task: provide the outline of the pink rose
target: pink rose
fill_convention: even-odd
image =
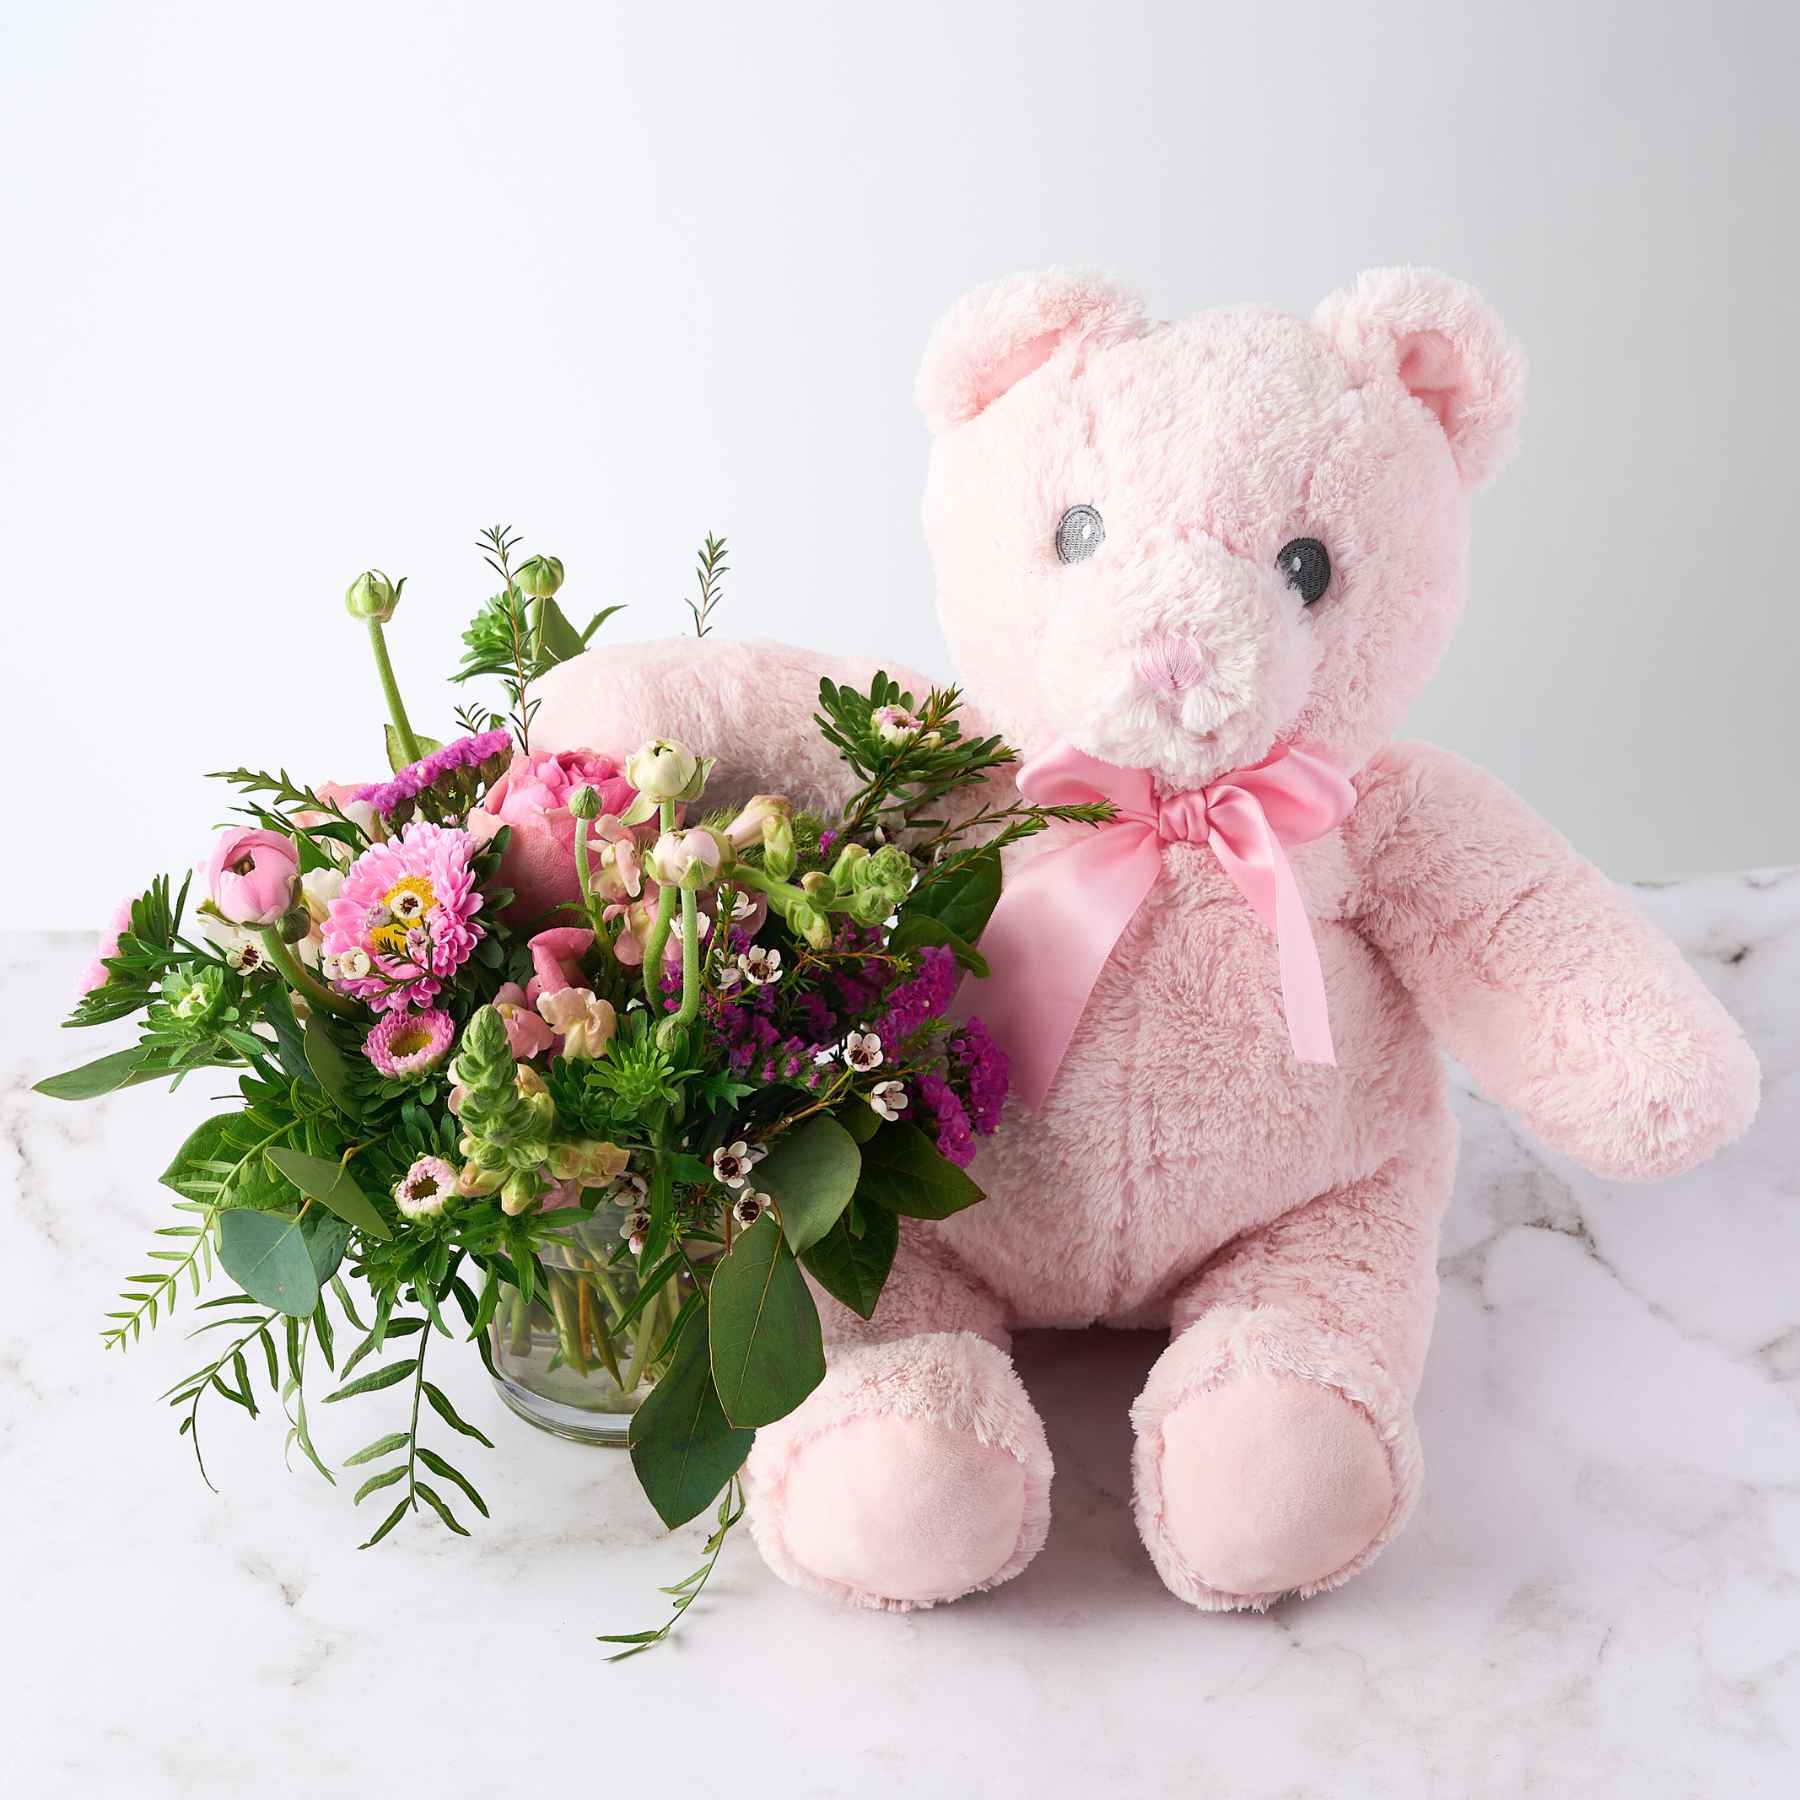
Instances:
[[[258,927],[272,925],[295,904],[299,870],[298,851],[292,840],[271,830],[238,828],[223,832],[215,845],[206,870],[210,897],[218,912],[231,923]]]
[[[471,815],[469,826],[483,842],[503,823],[513,831],[501,864],[501,878],[516,894],[506,916],[515,922],[540,917],[579,896],[574,850],[576,821],[568,806],[569,795],[579,786],[590,785],[599,793],[602,816],[624,813],[636,794],[615,760],[587,749],[519,756],[486,796],[483,808]]]
[[[85,966],[78,977],[77,994],[86,994],[104,985],[108,978],[105,961],[118,953],[121,937],[131,924],[131,909],[137,896],[132,896],[121,902],[115,910],[107,930],[103,933],[95,959]]]

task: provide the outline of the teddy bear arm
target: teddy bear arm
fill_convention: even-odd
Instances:
[[[1425,745],[1399,745],[1382,754],[1359,779],[1360,799],[1345,830],[1362,879],[1361,925],[1409,990],[1436,1036],[1495,1100],[1517,1112],[1545,1142],[1607,1177],[1646,1179],[1672,1174],[1697,1164],[1748,1126],[1758,1102],[1758,1066],[1736,1026],[1667,939],[1639,917],[1615,887],[1499,781],[1451,754]]]

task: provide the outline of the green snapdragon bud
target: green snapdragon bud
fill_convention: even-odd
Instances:
[[[515,583],[519,590],[530,598],[546,599],[555,595],[564,582],[564,567],[560,560],[551,556],[538,555],[530,558],[516,572]]]
[[[366,570],[354,581],[346,593],[346,606],[352,617],[365,621],[372,620],[381,624],[389,622],[393,616],[404,581],[393,583],[380,570]]]
[[[598,816],[601,810],[601,798],[597,788],[585,783],[576,787],[568,797],[568,808],[572,815],[578,819],[592,820]]]
[[[791,820],[785,816],[772,816],[762,820],[761,835],[764,849],[763,866],[768,875],[777,880],[786,880],[792,875],[796,860],[796,850]]]
[[[788,908],[786,921],[790,928],[814,949],[828,948],[832,940],[832,928],[829,918],[821,908],[807,901],[796,901]]]

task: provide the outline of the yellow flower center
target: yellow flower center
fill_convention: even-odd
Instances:
[[[408,874],[395,883],[383,897],[383,904],[391,916],[389,923],[372,929],[370,936],[377,948],[395,955],[404,953],[408,933],[420,924],[437,904],[434,891],[429,881],[422,876]]]
[[[391,1053],[397,1057],[410,1057],[428,1049],[431,1042],[431,1033],[423,1028],[414,1027],[395,1034],[390,1045]]]

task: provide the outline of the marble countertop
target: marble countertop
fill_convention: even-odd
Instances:
[[[79,1108],[30,1096],[30,1079],[116,1045],[52,1029],[91,938],[51,933],[0,938],[0,1156],[0,1620],[0,1712],[9,1791],[28,1797],[579,1793],[1118,1795],[1683,1797],[1796,1792],[1800,1778],[1800,870],[1637,890],[1639,905],[1676,936],[1749,1031],[1765,1063],[1765,1108],[1751,1136],[1699,1173],[1647,1190],[1593,1180],[1530,1145],[1472,1092],[1458,1092],[1464,1155],[1442,1249],[1442,1314],[1420,1404],[1428,1489],[1408,1533],[1364,1576],[1340,1592],[1261,1616],[1198,1616],[1167,1596],[1129,1520],[1126,1411],[1159,1345],[1150,1335],[1028,1336],[1018,1360],[1048,1424],[1059,1473],[1050,1543],[1026,1576],[991,1595],[910,1617],[838,1611],[775,1582],[744,1535],[671,1644],[611,1668],[593,1634],[660,1623],[665,1583],[695,1566],[700,1527],[664,1537],[619,1454],[555,1442],[511,1418],[470,1354],[435,1373],[498,1447],[464,1459],[494,1509],[468,1542],[412,1524],[363,1554],[347,1492],[282,1466],[281,1423],[219,1408],[207,1441],[211,1495],[156,1395],[193,1366],[186,1310],[124,1357],[100,1350],[97,1324],[166,1212],[156,1175],[218,1087],[202,1076],[174,1099],[144,1088]],[[383,1430],[381,1394],[349,1420],[315,1408],[314,1433],[329,1460]]]

